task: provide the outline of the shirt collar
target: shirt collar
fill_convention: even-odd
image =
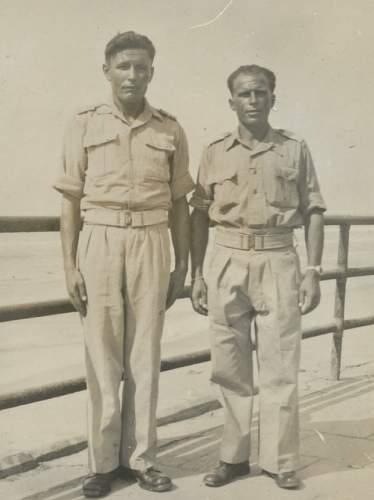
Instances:
[[[254,155],[268,150],[272,148],[276,142],[275,131],[270,125],[269,128],[264,138],[257,144],[255,148],[252,149],[248,147],[242,139],[240,138],[239,127],[238,127],[230,134],[225,138],[225,150],[227,151],[233,147],[238,144],[242,144],[246,148],[250,149],[252,155]]]
[[[144,108],[141,114],[131,123],[131,127],[133,128],[137,127],[146,123],[153,117],[157,118],[158,120],[163,121],[164,119],[162,115],[158,111],[150,105],[145,98],[145,103]],[[114,102],[112,95],[107,103],[103,104],[98,110],[98,114],[112,114],[128,124],[127,120],[125,118]]]

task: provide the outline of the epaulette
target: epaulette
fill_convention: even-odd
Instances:
[[[285,129],[276,129],[276,132],[283,136],[296,141],[299,142],[303,141],[303,138],[293,132],[289,131]]]
[[[223,140],[231,134],[231,132],[225,132],[220,135],[215,139],[209,142],[208,145],[209,146],[214,144]]]
[[[105,103],[102,102],[91,105],[87,105],[82,107],[78,109],[77,114],[83,114],[92,111],[94,111]]]
[[[177,121],[177,118],[175,116],[160,108],[158,108],[157,111],[163,116],[172,120]]]

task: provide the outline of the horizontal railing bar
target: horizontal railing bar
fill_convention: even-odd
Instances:
[[[8,409],[14,407],[32,403],[65,395],[83,390],[87,387],[84,377],[79,378],[57,383],[49,384],[41,387],[28,389],[6,394],[0,396],[0,410]],[[161,363],[161,371],[166,371],[182,367],[205,362],[210,360],[210,350],[202,350],[200,351],[179,355],[163,359]],[[318,326],[304,329],[302,335],[303,339],[307,339],[334,332],[337,330],[337,325],[333,322]],[[344,328],[347,330],[367,326],[374,324],[374,316],[368,316],[366,317],[349,319],[344,321]]]
[[[7,305],[5,306],[0,306],[0,322],[10,321],[45,316],[75,312],[74,307],[68,299],[57,299],[59,300],[34,302],[28,303]],[[178,298],[181,299],[190,297],[191,286],[186,286]]]
[[[60,224],[58,216],[4,216],[0,218],[0,233],[25,232],[35,232],[58,231]],[[327,214],[324,218],[326,225],[339,225],[343,224],[354,225],[374,225],[374,216],[333,215]]]
[[[27,389],[6,394],[0,396],[0,410],[8,409],[14,407],[41,401],[81,391],[86,389],[86,382],[83,376],[78,378],[56,383],[48,384],[41,387]],[[210,350],[201,350],[201,351],[178,355],[163,359],[161,362],[161,371],[167,371],[178,368],[204,362],[209,361],[210,357]]]
[[[374,216],[364,216],[356,215],[358,216],[350,215],[339,215],[327,214],[324,218],[325,225],[339,225],[343,224],[354,225],[374,225]]]
[[[60,224],[59,217],[53,216],[39,216],[35,217],[27,216],[5,216],[0,218],[0,233],[25,232],[42,232],[59,231]]]
[[[36,317],[74,312],[75,310],[68,299],[60,299],[52,301],[45,301],[19,304],[15,304],[4,306],[0,306],[0,322],[31,318]],[[320,278],[324,281],[346,276],[350,278],[374,275],[374,267],[370,266],[362,267],[349,268],[346,273],[337,269],[326,270]],[[181,299],[190,297],[191,290],[191,286],[186,286],[181,294],[178,298]]]
[[[356,318],[346,319],[344,322],[344,329],[347,330],[367,326],[374,324],[374,316],[368,316],[366,317]]]
[[[24,319],[44,316],[74,312],[75,310],[71,303],[68,299],[57,299],[59,300],[35,302],[20,304],[14,304],[0,307],[0,322]]]
[[[342,277],[346,277],[350,278],[354,277],[358,277],[374,275],[374,266],[364,266],[362,267],[352,267],[347,269],[347,272],[345,272],[336,268],[323,271],[321,278],[322,281],[330,280]]]

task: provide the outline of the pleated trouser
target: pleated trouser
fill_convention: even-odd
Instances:
[[[253,399],[253,373],[251,327],[254,323],[259,375],[259,467],[274,473],[296,470],[299,464],[298,372],[300,361],[301,319],[298,301],[300,278],[299,258],[293,246],[278,250],[248,251],[228,248],[215,244],[209,271],[208,294],[212,355],[212,381],[220,387],[225,417],[224,428],[220,452],[221,460],[231,463],[248,461],[251,451],[251,431]]]
[[[85,224],[80,236],[78,252],[78,266],[84,278],[88,296],[87,315],[83,318],[86,368],[88,395],[88,445],[89,467],[92,472],[104,473],[113,470],[120,464],[142,471],[152,465],[157,438],[156,431],[156,411],[160,363],[160,344],[165,312],[165,307],[170,271],[170,244],[167,224],[161,224],[138,228],[125,228]],[[119,393],[122,376],[124,376],[122,403]]]

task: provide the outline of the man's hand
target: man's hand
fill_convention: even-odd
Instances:
[[[77,311],[83,316],[85,316],[87,311],[87,296],[85,284],[82,276],[80,272],[76,268],[72,268],[65,271],[65,275],[67,288],[70,300]]]
[[[185,279],[186,277],[187,271],[183,269],[175,269],[170,275],[170,279],[166,303],[166,309],[169,309],[182,292],[184,288]]]
[[[208,312],[207,301],[207,287],[205,282],[202,276],[193,281],[192,285],[191,298],[193,309],[198,313],[202,315],[207,316]]]
[[[302,315],[310,312],[317,307],[320,301],[321,294],[320,289],[320,277],[318,273],[312,270],[306,272],[301,284],[299,294],[299,304]]]

